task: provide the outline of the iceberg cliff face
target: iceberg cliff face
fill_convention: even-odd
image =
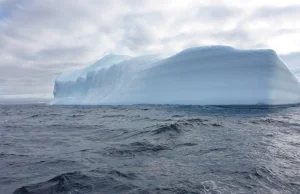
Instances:
[[[53,104],[187,104],[210,105],[241,105],[264,104],[291,104],[300,102],[300,86],[298,81],[285,64],[277,55],[273,50],[238,50],[231,47],[223,46],[212,46],[210,47],[200,47],[187,49],[173,56],[166,58],[157,55],[134,57],[115,55],[109,55],[88,67],[80,70],[74,70],[66,72],[59,76],[55,82]]]

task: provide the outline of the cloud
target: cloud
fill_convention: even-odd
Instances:
[[[0,79],[0,83],[2,83],[2,84],[8,81],[6,80],[8,79],[0,78]]]
[[[277,18],[293,16],[300,16],[300,6],[298,5],[292,5],[288,6],[278,7],[272,6],[268,6],[260,8],[253,14],[253,17],[261,19],[262,18],[274,19],[274,17]]]
[[[241,12],[238,9],[222,5],[210,5],[212,6],[207,5],[205,6],[201,6],[198,11],[197,15],[200,19],[204,20],[213,21],[221,20],[224,21],[224,20],[232,18],[232,17],[237,15]]]
[[[287,55],[283,55],[279,56],[284,60],[282,61],[286,62],[287,66],[292,69],[296,69],[300,69],[300,52],[293,52],[295,53],[285,54]],[[300,73],[299,70],[298,71],[298,73]]]
[[[145,0],[141,1],[135,0],[89,0],[85,1],[73,0],[58,1],[54,0],[0,0],[0,85],[1,95],[25,95],[30,94],[38,96],[51,94],[55,78],[62,72],[74,68],[79,68],[92,63],[100,58],[106,53],[111,52],[120,54],[135,55],[154,53],[173,53],[188,47],[195,46],[218,44],[230,45],[239,48],[274,48],[280,55],[300,51],[300,39],[299,35],[300,28],[298,20],[300,3],[296,0],[276,1],[264,1],[256,0],[243,2],[236,0],[213,1],[183,0]]]

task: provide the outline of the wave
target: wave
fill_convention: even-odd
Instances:
[[[151,154],[165,150],[166,150],[170,149],[166,146],[164,145],[158,145],[145,141],[143,142],[134,142],[127,145],[121,145],[117,147],[116,146],[109,148],[106,149],[106,153],[104,154],[111,156],[115,156],[119,157],[124,156],[133,156],[145,154]]]
[[[77,171],[75,172],[71,172],[62,174],[55,177],[47,181],[22,187],[14,191],[13,194],[74,194],[80,194],[109,193],[118,193],[125,192],[132,190],[136,188],[136,186],[121,181],[114,177],[119,177],[128,178],[129,175],[124,174],[118,171],[111,171],[105,174],[99,175],[100,174],[88,175],[84,174],[81,172]]]

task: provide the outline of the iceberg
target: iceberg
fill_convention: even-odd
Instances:
[[[241,50],[226,46],[206,46],[202,47],[190,48],[168,57],[161,55],[149,55],[134,57],[119,55],[107,55],[95,63],[85,68],[62,73],[55,81],[54,92],[54,98],[51,104],[80,105],[116,105],[139,104],[173,104],[196,105],[250,105],[265,104],[269,105],[288,104],[300,103],[300,85],[298,81],[286,65],[273,50],[266,49],[254,50]]]

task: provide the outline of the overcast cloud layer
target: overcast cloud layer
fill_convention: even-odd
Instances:
[[[286,60],[294,71],[300,73],[300,52],[300,2],[296,0],[273,1],[253,0],[249,1],[231,0],[212,0],[208,1],[190,0],[83,0],[0,0],[0,98],[29,97],[47,97],[52,96],[52,91],[55,78],[62,72],[69,69],[82,67],[97,60],[106,54],[111,53],[134,55],[154,53],[172,53],[188,47],[206,45],[229,45],[240,49],[253,48],[272,48]]]

